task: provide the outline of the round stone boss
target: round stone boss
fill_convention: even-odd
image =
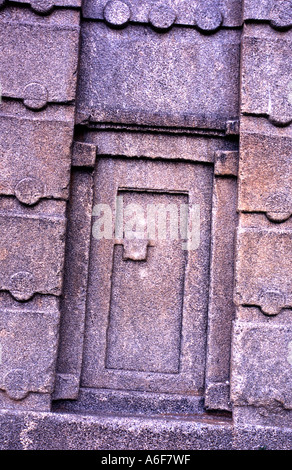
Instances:
[[[276,29],[282,30],[289,29],[292,25],[292,0],[277,0],[274,4],[271,10],[270,15],[270,19],[272,27]]]
[[[15,400],[22,400],[28,395],[29,391],[29,377],[27,371],[20,369],[13,369],[7,373],[4,378],[4,384],[7,395],[11,398]]]
[[[110,0],[106,5],[103,12],[104,18],[108,24],[114,27],[121,27],[126,25],[130,19],[131,13],[129,6],[123,1],[119,0]]]
[[[273,290],[265,289],[260,292],[259,302],[260,306],[263,313],[268,316],[274,316],[280,313],[280,311],[285,308],[286,302],[286,298],[285,294],[279,291]]]
[[[43,196],[44,192],[44,187],[43,183],[39,180],[30,176],[19,181],[16,186],[14,193],[18,200],[24,204],[29,205],[33,205],[37,203]]]
[[[34,294],[34,276],[29,272],[21,271],[14,274],[10,277],[10,284],[11,282],[10,292],[15,299],[21,301],[26,301],[30,299]]]
[[[24,89],[24,97],[23,95],[24,105],[28,108],[34,110],[40,110],[46,106],[48,98],[48,93],[46,87],[38,83],[29,83]]]
[[[292,214],[290,213],[292,212],[275,212],[269,211],[271,212],[266,212],[266,216],[270,221],[278,223],[284,222],[290,218]]]
[[[54,6],[54,1],[50,0],[31,0],[31,6],[32,10],[40,14],[48,14],[53,10]]]
[[[149,14],[149,21],[152,26],[156,29],[160,31],[165,31],[169,29],[175,22],[177,16],[175,10],[169,6],[161,4],[156,6],[152,9],[151,10]]]
[[[219,9],[215,8],[209,9],[199,9],[196,11],[195,20],[195,24],[200,31],[207,33],[215,32],[221,25],[223,20],[223,17]]]

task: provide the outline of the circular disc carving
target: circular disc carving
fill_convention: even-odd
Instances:
[[[279,223],[284,222],[289,219],[292,214],[290,213],[292,212],[275,212],[269,211],[271,212],[267,212],[266,215],[269,220],[273,222]]]
[[[15,195],[20,202],[27,205],[32,205],[36,204],[43,195],[44,189],[43,183],[35,178],[27,177],[29,178],[25,178],[18,182],[15,189]]]
[[[215,9],[201,10],[196,11],[195,24],[197,28],[203,32],[209,33],[214,32],[221,26],[223,19],[221,12],[217,9],[213,8]]]
[[[33,284],[34,279],[32,274],[28,272],[22,271],[24,272],[18,272],[12,275],[10,279],[11,285],[10,291],[13,297],[17,300],[24,301],[28,300],[32,297],[34,293]]]
[[[54,6],[54,2],[50,0],[31,0],[31,9],[40,14],[47,14],[51,12],[53,10]]]
[[[48,98],[48,95],[47,90],[43,85],[36,83],[30,83],[25,87],[24,92],[24,105],[28,108],[34,110],[39,110],[46,106]]]
[[[169,29],[174,23],[176,19],[176,12],[170,7],[166,5],[158,5],[151,10],[149,16],[149,21],[152,26],[156,29],[161,31],[165,31]]]
[[[106,5],[104,9],[104,17],[107,23],[114,27],[121,27],[127,24],[131,17],[131,13],[130,9],[128,5],[122,1],[118,0],[110,0]]]
[[[4,384],[7,395],[11,398],[15,400],[21,400],[27,396],[29,392],[29,379],[28,375],[26,371],[21,369],[13,369],[7,373],[4,379]]]
[[[270,214],[276,214],[274,213],[284,214],[284,218],[287,214],[291,214],[292,210],[292,206],[291,202],[290,195],[289,193],[281,192],[283,193],[279,192],[273,194],[268,197],[266,202],[267,210],[267,217],[269,213]]]
[[[276,315],[280,313],[281,309],[285,307],[286,300],[285,296],[282,292],[270,290],[266,289],[268,290],[263,290],[260,295],[259,303],[262,311],[265,315],[272,316]]]
[[[290,28],[292,25],[292,0],[278,0],[274,2],[274,5],[270,13],[271,26],[276,29],[283,30]]]

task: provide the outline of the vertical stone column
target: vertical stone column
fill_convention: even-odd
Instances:
[[[69,194],[71,159],[71,148],[74,124],[74,102],[75,98],[79,40],[79,0],[43,0],[19,5],[1,2],[0,21],[0,79],[2,98],[0,106],[0,153],[1,157],[0,186],[0,225],[1,229],[0,252],[0,408],[42,410],[49,410],[55,379],[55,369],[59,332],[59,297],[62,291],[66,222],[66,204]]]
[[[241,69],[241,113],[240,136],[239,186],[238,199],[239,223],[237,238],[237,251],[235,301],[237,309],[233,332],[232,363],[232,399],[234,406],[235,423],[242,429],[243,425],[286,426],[291,425],[292,405],[292,251],[292,189],[291,151],[292,127],[292,76],[291,71],[292,1],[272,0],[261,2],[244,0],[244,17],[245,23],[242,44]],[[239,445],[245,445],[240,434]]]

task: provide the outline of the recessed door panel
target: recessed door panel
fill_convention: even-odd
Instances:
[[[202,393],[204,380],[209,272],[210,229],[213,170],[209,165],[146,160],[101,158],[98,162],[94,180],[94,195],[86,325],[81,386],[85,387],[179,393]]]
[[[176,233],[176,239],[171,239],[170,223],[177,225],[181,204],[187,203],[187,196],[163,193],[139,192],[122,192],[123,202],[126,207],[136,202],[145,213],[157,210],[156,220],[157,224],[164,218],[168,229],[164,239],[148,240],[147,233],[143,233],[144,246],[140,239],[125,239],[127,245],[115,245],[113,260],[109,325],[107,335],[107,344],[106,367],[110,369],[133,370],[133,371],[169,373],[178,374],[179,368],[184,282],[187,254],[186,250],[182,250],[182,243]],[[144,251],[136,261],[139,245]]]

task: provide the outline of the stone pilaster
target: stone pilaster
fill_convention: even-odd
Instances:
[[[291,277],[292,239],[292,179],[291,162],[292,114],[291,41],[292,1],[272,1],[256,2],[252,0],[245,0],[244,5],[244,17],[245,23],[242,42],[241,71],[241,108],[238,206],[239,220],[237,239],[235,302],[238,307],[233,331],[232,366],[232,399],[236,424],[288,426],[291,422],[292,398],[292,311]]]

